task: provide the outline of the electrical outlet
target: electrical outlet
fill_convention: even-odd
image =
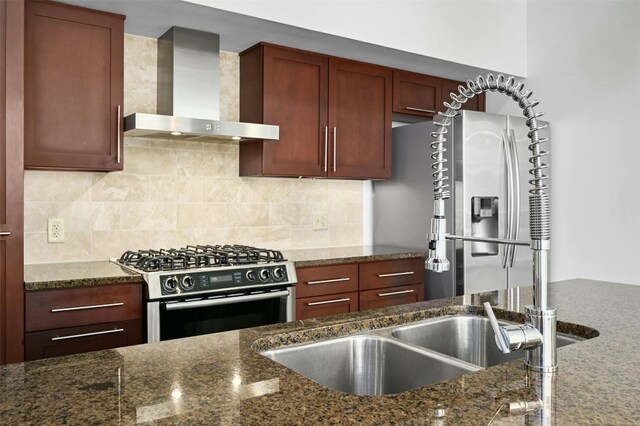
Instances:
[[[65,233],[64,224],[64,219],[60,218],[48,218],[48,243],[60,243],[64,242]]]
[[[328,229],[328,222],[327,213],[325,212],[314,212],[313,215],[313,220],[312,229],[315,230],[324,230]]]

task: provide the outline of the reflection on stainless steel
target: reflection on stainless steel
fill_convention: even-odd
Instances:
[[[473,365],[414,347],[389,338],[370,335],[357,335],[325,341],[273,349],[261,353],[269,358],[331,389],[358,395],[382,395],[399,393],[456,377],[480,369]]]
[[[552,372],[557,371],[556,324],[556,310],[547,306],[548,257],[550,246],[550,203],[545,182],[547,178],[543,171],[549,166],[541,161],[548,153],[540,149],[540,144],[546,142],[548,138],[540,137],[538,132],[546,127],[537,120],[543,113],[536,113],[534,109],[540,101],[530,101],[531,91],[523,91],[524,83],[515,83],[514,77],[505,78],[501,74],[496,78],[490,73],[486,79],[479,75],[475,81],[469,80],[466,86],[459,86],[458,92],[451,95],[452,103],[445,102],[446,112],[440,113],[436,131],[431,134],[434,140],[431,144],[433,150],[434,204],[434,215],[431,221],[431,231],[428,236],[429,242],[429,256],[425,267],[435,272],[442,272],[449,269],[449,263],[446,257],[446,225],[444,200],[450,197],[448,188],[444,153],[447,129],[464,103],[478,94],[489,91],[502,93],[512,98],[523,111],[529,131],[528,136],[531,142],[529,146],[531,153],[530,161],[532,165],[529,195],[530,230],[531,246],[533,253],[533,271],[534,305],[526,307],[527,324],[521,328],[521,333],[527,333],[528,327],[535,327],[541,335],[541,343],[534,346],[525,343],[521,345],[511,341],[519,332],[513,329],[503,334],[505,338],[501,345],[503,350],[517,345],[527,349],[525,361],[527,367],[537,371]],[[488,313],[492,306],[485,304]],[[455,237],[465,240],[466,236]]]
[[[497,418],[506,417],[522,418],[525,425],[530,426],[550,426],[556,424],[555,418],[556,412],[555,396],[556,392],[556,375],[542,372],[537,372],[529,370],[525,377],[526,388],[531,389],[537,398],[530,400],[509,400],[501,404],[494,415],[487,424],[490,425],[494,424]]]

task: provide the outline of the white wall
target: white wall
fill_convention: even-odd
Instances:
[[[638,244],[640,239],[640,145],[638,138],[640,78],[640,1],[558,1],[530,0],[528,7],[528,85],[542,102],[539,107],[552,124],[553,185],[552,202],[552,281],[580,277],[640,284],[640,266]]]
[[[329,34],[480,68],[496,70],[522,76],[526,76],[526,0],[520,0],[354,0],[250,0],[238,1],[220,0],[183,0],[185,1]]]

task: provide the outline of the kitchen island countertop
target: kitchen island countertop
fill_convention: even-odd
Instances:
[[[100,261],[68,262],[24,265],[25,291],[31,291],[117,284],[143,281],[140,275],[125,271],[119,266],[107,260]],[[304,267],[364,262],[422,257],[426,256],[426,251],[399,247],[383,246],[350,246],[348,247],[331,247],[325,248],[284,250],[283,255],[289,260],[293,261],[296,267]]]
[[[538,375],[526,371],[521,361],[513,361],[411,391],[385,396],[358,396],[328,389],[260,355],[257,351],[288,343],[314,340],[419,320],[426,317],[465,312],[482,314],[481,302],[488,299],[498,306],[497,315],[519,320],[523,314],[508,314],[505,309],[523,312],[523,305],[531,303],[531,287],[524,287],[485,294],[423,302],[326,318],[254,328],[5,366],[0,369],[0,380],[4,396],[0,402],[0,418],[9,424],[133,424],[145,422],[160,424],[386,424],[393,423],[463,425],[494,424],[536,424],[540,415],[557,424],[640,424],[640,412],[637,397],[640,392],[639,356],[640,342],[638,338],[640,286],[577,279],[549,284],[549,304],[558,308],[559,328],[593,338],[558,349],[559,371],[543,384],[551,396],[546,402],[546,410],[526,413],[507,412],[508,402],[537,401],[541,387]],[[584,325],[574,328],[564,322]]]

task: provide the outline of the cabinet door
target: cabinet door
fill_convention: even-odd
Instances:
[[[34,169],[89,170],[101,171],[122,169],[122,144],[121,121],[123,98],[123,67],[124,17],[51,2],[28,1],[26,11],[25,56],[25,167]]]
[[[461,109],[466,110],[479,111],[484,112],[486,100],[485,93],[483,93],[475,96],[471,99],[466,102]],[[449,80],[443,80],[442,84],[443,102],[445,101],[450,102],[451,100],[450,93],[458,93],[458,85],[466,85],[466,83],[457,81]],[[441,107],[444,109],[444,106]]]
[[[424,301],[424,287],[421,283],[416,285],[402,286],[388,288],[363,291],[359,293],[359,300],[360,310],[372,309],[398,305],[403,304]]]
[[[46,358],[114,348],[143,343],[142,334],[142,319],[137,320],[98,324],[26,333],[25,338],[26,361]]]
[[[406,259],[366,263],[360,264],[359,269],[360,290],[378,289],[410,284],[424,284],[424,260],[420,258]]]
[[[392,70],[383,67],[335,58],[331,58],[329,77],[329,177],[366,178],[390,178],[391,172]]]
[[[240,175],[291,176],[326,176],[327,158],[327,146],[328,58],[321,55],[268,45],[261,45],[241,55],[241,120],[275,125],[279,126],[279,140],[243,143],[240,147]]]
[[[347,265],[341,265],[300,268],[296,271],[298,281],[296,285],[296,297],[301,298],[316,296],[320,296],[341,293],[358,291],[358,264],[349,264]]]
[[[323,296],[300,298],[296,299],[296,319],[301,320],[355,312],[359,311],[359,299],[358,292],[352,292],[350,293],[342,293]]]
[[[393,71],[393,111],[397,113],[416,115],[431,118],[435,116],[438,112],[443,109],[441,91],[441,85],[442,79],[425,75],[403,71]]]
[[[96,287],[26,292],[26,331],[30,332],[49,329],[137,319],[142,317],[142,285],[137,283],[130,284]]]
[[[24,361],[24,291],[23,268],[23,218],[24,214],[23,201],[23,126],[24,50],[24,1],[1,1],[0,6],[0,100],[0,178],[0,364]]]

